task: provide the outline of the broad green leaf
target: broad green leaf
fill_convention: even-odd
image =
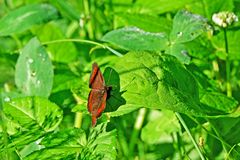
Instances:
[[[21,90],[23,94],[30,96],[37,96],[48,97],[50,94],[52,88],[53,78],[53,69],[52,64],[49,58],[45,49],[41,45],[37,38],[32,38],[28,43],[23,49],[18,59],[16,66],[15,76],[15,80],[17,87]]]
[[[46,4],[30,4],[32,5],[27,5],[19,8],[10,12],[0,20],[0,36],[4,36],[9,35],[16,33],[18,33],[24,31],[28,29],[34,25],[44,23],[53,19],[55,19],[58,17],[57,12],[57,11],[53,6]]]
[[[190,4],[195,1],[193,0],[180,0],[182,1],[176,0],[171,0],[173,1],[165,0],[149,0],[147,1],[143,0],[139,0],[135,2],[135,7],[140,9],[143,12],[150,13],[161,14],[167,12],[176,10],[182,8],[186,5]]]
[[[193,14],[186,11],[179,11],[175,16],[173,22],[173,28],[170,34],[170,40],[173,46],[175,42],[176,43],[182,43],[191,41],[196,38],[208,29],[209,29],[209,25],[207,24],[207,20],[199,15]]]
[[[122,114],[124,110],[133,110],[137,108],[144,107],[158,109],[169,109],[173,111],[199,116],[204,115],[204,111],[201,108],[198,92],[198,88],[193,76],[185,69],[183,65],[178,62],[177,59],[169,55],[159,55],[158,53],[140,52],[130,52],[122,58],[118,62],[115,69],[119,73],[120,77],[120,83],[122,95],[126,102],[126,105],[120,106],[114,114],[118,113],[118,109],[122,111],[118,114]]]
[[[122,48],[127,50],[140,51],[160,51],[165,49],[167,45],[168,39],[167,41],[167,36],[163,33],[154,33],[146,32],[136,27],[125,27],[127,28],[123,28],[111,31],[104,35],[101,40],[107,42],[108,42]]]
[[[115,110],[120,106],[126,103],[124,99],[121,96],[122,93],[120,93],[120,78],[118,73],[113,68],[107,67],[104,71],[103,75],[105,79],[105,83],[109,88],[107,103],[105,111],[108,112],[114,111]]]
[[[56,105],[52,103],[46,99],[38,97],[27,97],[23,98],[16,98],[4,103],[3,110],[3,122],[7,128],[6,129],[10,137],[11,141],[7,146],[0,146],[0,151],[5,148],[20,147],[23,145],[28,144],[35,141],[48,132],[55,130],[60,123],[62,119],[62,110]]]
[[[148,122],[143,128],[141,134],[141,139],[145,142],[151,144],[156,144],[160,142],[161,142],[162,137],[163,137],[172,133],[175,132],[181,131],[181,127],[174,113],[175,112],[168,111],[160,112],[161,111],[157,111],[153,112],[148,116],[154,116],[154,119],[149,121]],[[159,112],[161,113],[157,113]]]
[[[162,32],[169,33],[172,25],[171,21],[164,17],[161,17],[147,14],[133,13],[122,13],[122,12],[120,13],[115,15],[115,20],[116,28],[122,27],[125,26],[135,26],[149,32]]]

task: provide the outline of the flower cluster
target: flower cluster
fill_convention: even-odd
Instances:
[[[238,21],[238,17],[232,12],[224,11],[222,12],[218,12],[220,13],[213,14],[212,19],[215,24],[221,27],[225,28],[233,24],[233,23]]]

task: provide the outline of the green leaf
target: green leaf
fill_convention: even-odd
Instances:
[[[25,95],[32,96],[37,96],[48,97],[50,94],[52,88],[53,78],[53,69],[52,64],[49,58],[45,49],[41,45],[37,38],[32,38],[28,43],[23,49],[18,59],[16,66],[15,77],[15,81],[17,86]]]
[[[39,159],[43,160],[52,159],[65,159],[69,158],[73,159],[77,157],[77,154],[82,152],[84,150],[84,146],[86,146],[87,141],[85,133],[82,129],[70,128],[66,129],[64,129],[52,134],[49,134],[42,139],[38,145],[42,147],[39,149],[23,158],[29,160]]]
[[[92,155],[104,160],[115,160],[117,155],[116,148],[116,142],[117,144],[116,138],[117,134],[116,130],[114,130],[107,132],[106,129],[106,123],[102,123],[94,128],[93,129],[90,133],[89,137],[88,138],[87,146],[89,147],[89,150]]]
[[[217,110],[222,113],[229,113],[233,112],[236,108],[238,104],[238,103],[235,99],[231,97],[227,97],[227,96],[221,93],[217,92],[209,91],[205,91],[201,90],[200,95],[200,100],[202,103],[216,111]]]
[[[109,87],[107,103],[105,111],[107,112],[111,112],[114,111],[120,106],[126,103],[122,96],[121,97],[122,93],[120,91],[120,78],[118,73],[113,68],[107,67],[104,71],[103,75],[104,75],[106,86]]]
[[[163,33],[154,33],[146,32],[136,27],[127,27],[123,28],[111,31],[104,35],[101,40],[115,45],[119,47],[127,50],[140,51],[160,51],[165,49],[167,45],[168,40],[166,35]]]
[[[190,62],[190,57],[188,55],[187,47],[184,46],[186,45],[180,44],[176,44],[168,46],[167,51],[166,49],[166,53],[174,56],[180,61],[185,64],[189,64]]]
[[[52,103],[46,99],[38,97],[27,97],[23,98],[16,98],[4,103],[3,110],[3,121],[6,127],[7,133],[9,134],[11,141],[7,146],[1,146],[0,144],[0,149],[6,148],[17,147],[30,143],[38,139],[46,133],[55,130],[60,123],[62,119],[62,110],[56,105]]]
[[[176,132],[181,131],[181,127],[178,121],[178,120],[173,112],[169,111],[159,112],[161,111],[152,111],[149,116],[152,118],[143,128],[141,134],[141,139],[145,142],[149,144],[158,144],[162,139],[165,135],[168,135],[174,132]]]
[[[182,43],[191,41],[196,38],[208,29],[209,27],[207,23],[207,20],[199,15],[188,13],[190,12],[184,11],[179,11],[175,16],[173,22],[173,28],[171,33],[170,34],[170,40],[173,45],[175,44],[173,43]]]
[[[57,11],[53,6],[46,4],[30,4],[32,5],[27,5],[19,8],[10,12],[0,20],[0,36],[4,36],[9,35],[16,33],[18,33],[24,31],[28,29],[34,25],[44,23],[53,19],[55,19],[58,17],[57,12]]]
[[[144,107],[156,109],[168,109],[177,112],[199,116],[203,116],[204,112],[201,108],[198,92],[198,87],[196,82],[193,76],[186,70],[184,66],[177,61],[177,59],[169,55],[159,55],[158,53],[140,52],[130,52],[120,59],[116,66],[116,70],[120,75],[120,83],[122,95],[126,102],[126,105],[120,106],[117,111],[113,114],[117,115],[119,109],[122,112],[118,114],[126,113],[125,110],[129,111],[133,110],[137,108]]]
[[[62,130],[56,133],[46,136],[39,144],[45,147],[40,150],[36,151],[26,157],[27,160],[42,159],[40,160],[55,159],[78,159],[99,160],[101,159],[112,160],[116,159],[116,131],[114,130],[106,133],[106,124],[102,124],[95,127],[90,133],[90,134],[87,140],[85,133],[82,129],[68,129]]]

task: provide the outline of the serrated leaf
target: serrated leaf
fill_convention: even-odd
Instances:
[[[28,144],[38,139],[46,133],[54,130],[60,123],[62,119],[62,110],[56,105],[52,103],[46,99],[38,97],[26,97],[24,98],[16,98],[4,103],[3,110],[3,121],[6,127],[7,132],[11,138],[11,142],[6,146],[0,146],[1,149],[6,148],[17,147],[17,148],[23,145]]]
[[[60,108],[56,105],[47,100],[48,99],[37,97],[28,97],[24,98],[18,98],[14,99],[7,103],[4,103],[4,106],[3,111],[6,117],[12,121],[12,122],[16,123],[22,127],[28,126],[29,124],[33,124],[38,126],[44,130],[45,132],[49,132],[52,131],[58,126],[62,119],[62,112]]]
[[[53,134],[47,136],[41,141],[40,145],[42,145],[45,147],[25,157],[25,159],[30,160],[39,159],[43,160],[52,159],[79,159],[98,160],[102,159],[111,160],[116,159],[116,131],[114,130],[106,133],[106,125],[102,124],[97,126],[91,131],[88,139],[86,139],[85,132],[81,129],[74,129],[74,128],[62,130]]]
[[[26,30],[33,26],[33,25],[43,23],[53,19],[55,19],[58,17],[57,12],[57,10],[52,6],[48,4],[30,4],[32,5],[27,5],[19,8],[8,13],[6,16],[1,19],[0,20],[0,36],[4,36],[9,35],[16,33],[18,33]]]
[[[19,57],[16,66],[15,77],[15,81],[17,86],[22,92],[24,94],[28,96],[37,96],[48,97],[50,94],[52,88],[53,78],[53,69],[51,61],[48,56],[46,50],[41,45],[37,38],[32,38],[28,43],[23,49],[22,52]]]
[[[152,112],[153,114],[148,115],[150,116],[154,116],[154,119],[149,121],[148,122],[143,128],[141,134],[141,139],[145,142],[151,144],[156,144],[160,142],[162,137],[167,134],[172,134],[170,133],[181,131],[181,127],[174,113],[174,112],[169,111],[165,111],[160,114],[157,114]]]
[[[67,128],[69,129],[64,129],[52,134],[49,134],[42,139],[39,144],[41,148],[23,158],[29,160],[39,159],[43,160],[52,159],[63,159],[71,158],[73,159],[77,157],[78,153],[82,153],[81,152],[84,148],[85,145],[86,147],[86,137],[85,132],[81,129],[71,128]]]
[[[182,43],[191,41],[196,38],[208,29],[209,27],[207,23],[207,20],[199,15],[188,13],[190,12],[184,11],[179,11],[175,16],[173,22],[173,28],[170,34],[170,39],[171,43]]]
[[[96,126],[90,133],[90,135],[88,139],[88,143],[87,145],[89,148],[91,152],[92,149],[92,156],[96,156],[98,158],[106,160],[115,160],[117,155],[116,148],[116,138],[117,134],[116,130],[114,130],[107,132],[106,129],[106,123],[102,123],[102,124]]]
[[[165,49],[167,45],[168,40],[166,35],[163,33],[154,33],[146,32],[136,27],[126,27],[124,28],[123,28],[111,31],[104,35],[101,40],[107,42],[108,42],[122,48],[127,50],[140,51],[160,51]]]

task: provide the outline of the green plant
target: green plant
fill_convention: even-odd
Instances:
[[[239,69],[240,49],[238,42],[240,35],[237,19],[239,2],[235,0],[201,1],[185,0],[181,1],[149,0],[121,1],[111,0],[101,1],[83,0],[79,2],[75,0],[67,1],[54,0],[42,1],[8,1],[0,2],[0,83],[1,87],[0,110],[0,159],[93,159],[240,159],[239,136],[240,114],[238,104],[240,99],[239,90]],[[91,69],[93,61],[98,63],[104,76],[106,85],[111,87],[105,111],[99,119],[96,127],[91,128],[91,117],[87,110],[88,95],[90,90],[88,86]],[[224,11],[223,21],[217,21],[216,25],[211,23],[212,15],[214,21],[219,11]],[[232,16],[231,23],[226,19]]]

